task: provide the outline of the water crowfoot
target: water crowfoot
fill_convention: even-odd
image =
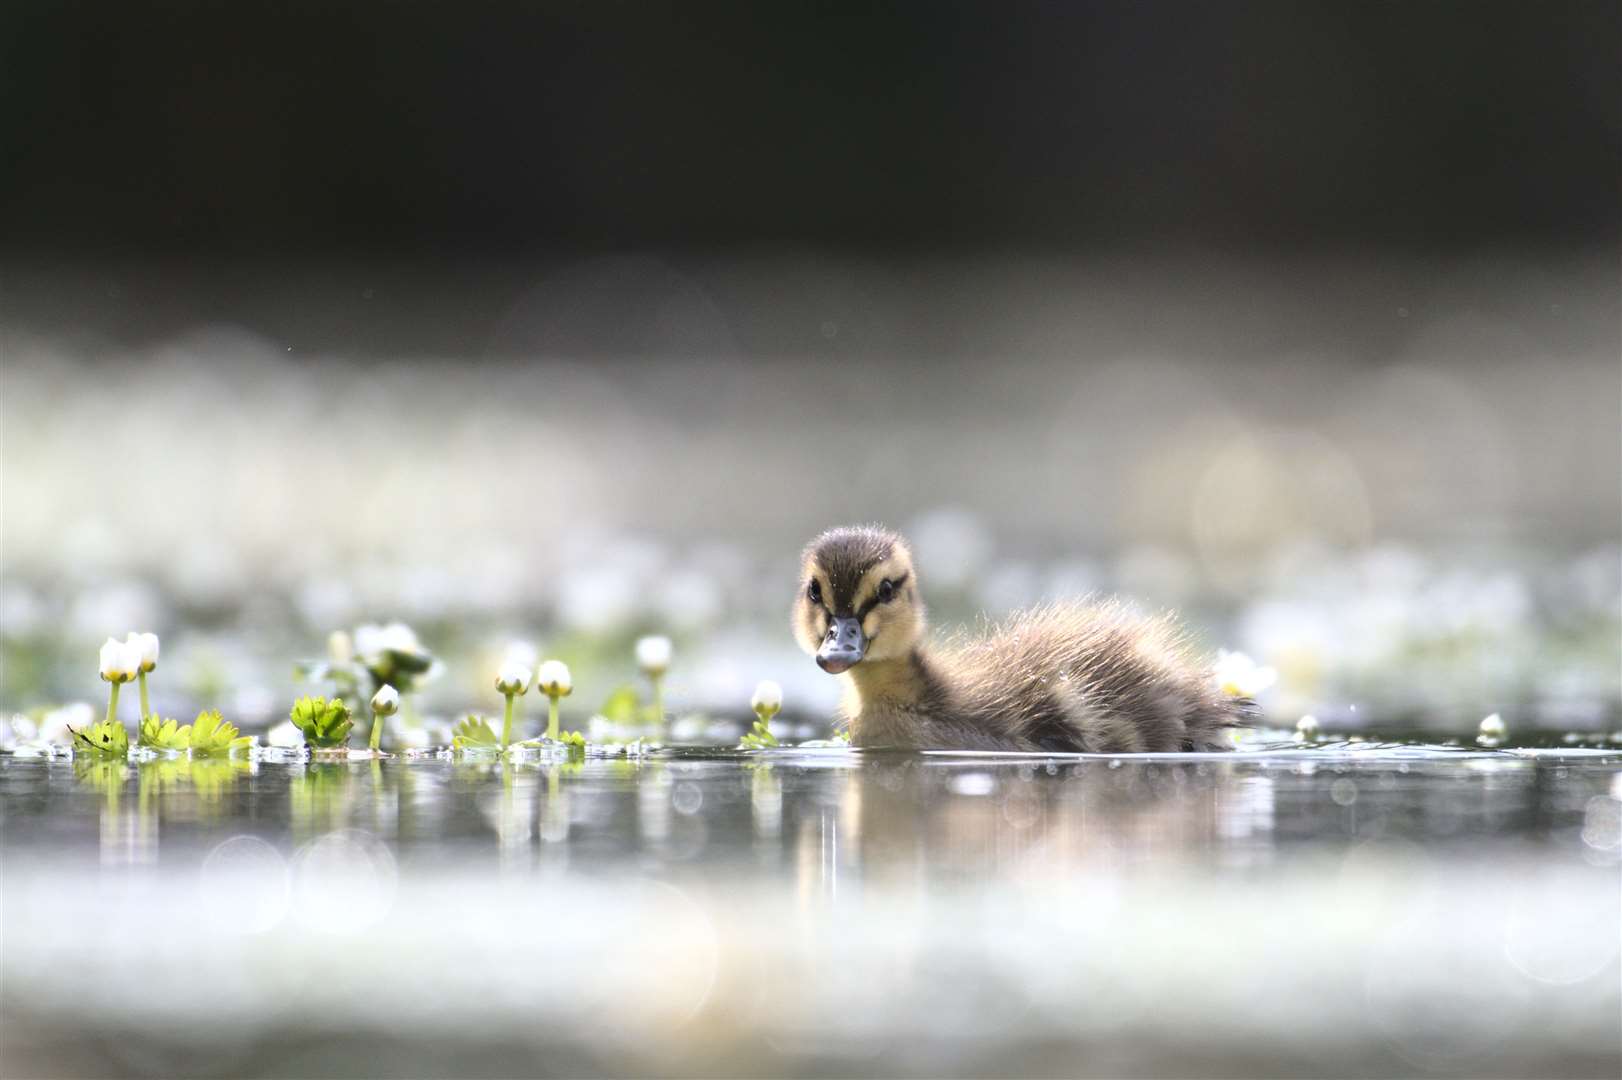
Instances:
[[[349,708],[341,697],[329,701],[323,697],[305,697],[297,700],[291,709],[290,719],[303,735],[306,745],[314,749],[332,749],[346,746],[353,726],[353,721]]]
[[[155,670],[160,650],[160,642],[156,634],[148,632],[140,633],[131,632],[127,635],[125,644],[127,648],[134,649],[139,658],[139,665],[137,669],[141,709],[140,715],[143,720],[151,714],[148,695],[147,674]]]
[[[1480,722],[1476,742],[1486,748],[1495,748],[1503,745],[1507,737],[1507,726],[1501,716],[1495,712],[1486,717]]]
[[[373,714],[373,720],[369,740],[369,749],[375,753],[379,750],[383,723],[384,719],[398,711],[400,700],[398,692],[390,685],[385,683],[372,698],[370,703]]]
[[[559,740],[559,699],[572,693],[572,675],[566,664],[558,660],[548,660],[541,664],[536,674],[536,688],[548,697],[549,705],[547,739],[554,741]]]
[[[111,726],[117,723],[116,714],[119,692],[122,684],[133,680],[140,671],[142,664],[142,650],[129,641],[120,642],[110,636],[100,649],[99,658],[99,676],[110,684],[109,699],[104,725]],[[123,741],[127,747],[127,732]]]
[[[750,704],[757,717],[750,732],[744,735],[739,744],[741,749],[761,749],[780,746],[779,742],[769,727],[770,720],[782,707],[782,688],[776,681],[764,680],[757,684]]]
[[[510,744],[512,739],[514,698],[527,692],[531,674],[528,668],[521,664],[509,661],[498,670],[495,685],[498,692],[502,693],[505,700],[503,724],[500,745],[504,751]]]
[[[635,649],[636,658],[640,669],[648,678],[652,687],[653,707],[659,730],[663,732],[665,717],[662,690],[662,680],[670,665],[672,657],[672,644],[669,638],[661,635],[654,635],[641,638],[636,642]]]

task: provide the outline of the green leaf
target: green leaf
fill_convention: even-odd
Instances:
[[[780,742],[770,730],[766,722],[757,719],[752,726],[751,731],[745,734],[740,741],[739,749],[756,750],[780,747]]]
[[[242,736],[236,725],[225,721],[217,710],[206,710],[199,713],[191,728],[190,748],[193,756],[223,756],[251,747],[253,741],[252,737]]]
[[[499,738],[486,720],[474,714],[467,714],[453,729],[452,745],[454,750],[461,751],[473,748],[482,749],[499,749]]]
[[[611,692],[599,711],[600,715],[613,724],[626,725],[634,725],[640,721],[640,709],[637,691],[634,685],[623,685]]]
[[[120,722],[102,720],[88,727],[72,731],[73,739],[72,744],[75,752],[96,754],[111,757],[126,757],[129,749],[128,732]]]
[[[305,697],[297,700],[290,711],[290,720],[303,734],[307,745],[313,748],[329,748],[346,746],[354,723],[347,705],[341,697],[329,701],[323,697]]]
[[[180,727],[175,719],[163,719],[155,713],[140,721],[138,736],[138,746],[156,750],[173,751],[185,751],[190,745],[192,730],[190,725]]]

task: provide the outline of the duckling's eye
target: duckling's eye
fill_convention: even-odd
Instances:
[[[807,596],[812,603],[822,604],[822,593],[819,580],[813,578],[809,584],[807,592]]]
[[[893,599],[895,592],[895,587],[893,581],[886,579],[880,582],[877,594],[879,600],[883,603],[888,603]]]

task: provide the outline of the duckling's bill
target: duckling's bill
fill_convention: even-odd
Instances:
[[[868,641],[859,619],[854,617],[834,616],[830,624],[827,633],[816,654],[816,662],[824,671],[835,674],[842,673],[861,661],[866,651]]]

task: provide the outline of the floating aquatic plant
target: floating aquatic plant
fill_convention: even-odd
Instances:
[[[291,709],[290,719],[303,735],[305,743],[312,748],[336,748],[346,746],[353,726],[353,721],[349,708],[341,697],[330,701],[323,697],[305,697],[297,700]]]
[[[781,744],[769,728],[770,719],[780,711],[782,703],[782,688],[776,681],[764,680],[757,684],[750,704],[757,717],[751,730],[743,736],[739,744],[740,748],[754,750],[777,747]]]
[[[144,633],[131,632],[126,636],[126,647],[134,650],[139,658],[137,673],[139,684],[140,706],[140,715],[143,720],[151,714],[149,703],[147,683],[147,675],[155,670],[160,650],[160,642],[156,634],[148,632]]]
[[[107,756],[123,758],[127,756],[129,747],[128,732],[118,720],[102,720],[84,729],[74,730],[72,745],[76,752],[90,752]]]
[[[103,724],[110,726],[116,724],[116,710],[121,686],[137,677],[143,662],[141,649],[131,642],[120,642],[110,636],[100,649],[99,658],[99,676],[110,684],[108,707]],[[123,741],[127,748],[128,737],[126,731]]]
[[[1487,748],[1495,748],[1503,744],[1507,737],[1507,726],[1501,716],[1495,712],[1486,717],[1480,722],[1476,742],[1480,745]]]
[[[509,660],[502,665],[497,674],[494,686],[505,698],[503,723],[500,741],[500,747],[504,750],[511,744],[513,730],[514,699],[527,692],[531,674],[527,666]]]
[[[361,680],[368,676],[368,670],[356,661],[353,640],[347,632],[337,629],[328,636],[328,658],[318,661],[302,661],[295,664],[294,673],[297,678],[310,682],[328,681],[333,684],[335,697],[359,697],[361,693]]]
[[[566,664],[556,659],[541,663],[536,675],[536,688],[549,698],[547,738],[556,742],[560,737],[559,726],[559,699],[572,694],[572,675]]]
[[[657,718],[656,722],[662,730],[665,717],[662,689],[663,677],[668,670],[672,659],[672,644],[669,638],[661,635],[641,637],[635,644],[635,653],[639,667],[649,680],[652,690],[654,712]]]
[[[400,700],[398,692],[390,684],[385,684],[373,695],[370,704],[373,715],[368,747],[375,753],[379,750],[384,719],[398,711]]]
[[[496,733],[485,719],[474,714],[466,714],[453,729],[452,748],[458,752],[470,749],[499,749],[501,744]]]
[[[216,710],[203,710],[190,726],[189,749],[193,757],[229,756],[233,753],[249,749],[255,741],[253,736],[243,736],[236,725],[224,720],[220,712]]]
[[[435,658],[421,644],[413,630],[403,622],[393,622],[386,625],[368,624],[356,628],[353,639],[353,649],[360,663],[371,675],[375,690],[390,684],[406,694],[415,690],[418,679],[434,668]]]
[[[191,741],[192,725],[180,726],[176,720],[163,718],[155,714],[149,714],[139,721],[137,745],[141,747],[154,750],[183,752],[189,748]]]
[[[1278,673],[1273,667],[1258,665],[1245,653],[1220,650],[1217,661],[1213,667],[1213,676],[1222,692],[1234,697],[1251,698],[1272,686],[1277,681]]]

